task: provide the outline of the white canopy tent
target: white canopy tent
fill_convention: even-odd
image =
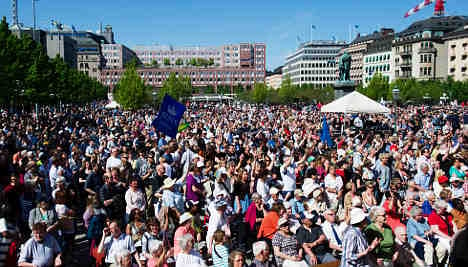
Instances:
[[[115,101],[113,100],[104,107],[107,109],[113,109],[118,108],[121,106]]]
[[[362,94],[356,91],[352,92],[326,105],[322,106],[321,112],[330,113],[390,113],[390,110],[386,107],[373,100]]]

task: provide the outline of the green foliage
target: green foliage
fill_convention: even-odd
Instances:
[[[220,94],[229,94],[231,93],[231,89],[230,86],[226,85],[218,85],[217,88],[217,93]]]
[[[263,83],[256,83],[254,86],[254,88],[251,92],[251,98],[253,102],[258,103],[264,103],[266,100],[268,96],[268,90],[267,86]]]
[[[468,99],[468,80],[462,81],[454,81],[450,76],[446,81],[438,80],[424,80],[420,81],[413,79],[398,79],[389,84],[383,79],[380,74],[375,74],[366,88],[358,87],[358,91],[377,101],[382,98],[388,101],[392,101],[393,99],[392,91],[395,87],[399,89],[399,102],[404,104],[410,101],[417,103],[422,103],[427,101],[423,98],[426,96],[430,97],[429,102],[435,103],[439,102],[441,96],[446,93],[450,100],[467,101]]]
[[[364,94],[373,99],[380,100],[381,98],[386,99],[391,91],[389,85],[388,81],[383,77],[381,73],[377,73],[373,75],[371,80],[366,88],[359,88],[359,90],[358,91]]]
[[[181,58],[177,58],[175,62],[176,65],[178,66],[183,65],[183,60]]]
[[[291,80],[290,77],[287,77],[282,81],[281,86],[278,90],[278,95],[282,102],[288,104],[292,103],[295,101],[297,92],[297,87],[293,85]]]
[[[207,59],[209,60],[202,58],[192,58],[186,63],[189,65],[197,67],[205,67],[214,65],[214,60],[213,58]]]
[[[152,60],[150,65],[155,68],[158,68],[159,66],[159,64],[157,60]]]
[[[203,89],[203,93],[206,94],[211,94],[215,93],[214,87],[210,85],[209,85],[204,88]]]
[[[196,66],[197,65],[197,61],[196,58],[191,58],[189,62],[188,63],[189,65]]]
[[[20,40],[10,32],[4,16],[0,24],[0,104],[16,104],[21,102],[26,105],[30,105],[34,103],[45,104],[56,104],[59,100],[63,103],[82,103],[105,98],[108,90],[96,80],[91,78],[80,72],[68,66],[61,58],[57,57],[51,60],[46,54],[42,46],[31,39],[32,38],[25,33]]]
[[[179,101],[183,98],[192,95],[192,87],[190,77],[177,77],[175,73],[171,72],[169,76],[163,83],[163,85],[159,92],[157,100],[160,104],[166,93],[167,94]]]
[[[171,65],[170,60],[169,58],[165,58],[163,59],[163,63],[166,67],[167,66]]]
[[[143,81],[137,72],[134,64],[130,64],[125,71],[120,80],[114,89],[114,93],[116,101],[125,109],[136,109],[140,108],[144,105],[148,98],[148,96],[151,91],[149,87],[145,85]]]

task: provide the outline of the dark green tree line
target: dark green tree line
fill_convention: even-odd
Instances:
[[[54,104],[60,101],[63,103],[83,103],[106,98],[107,89],[96,80],[68,66],[62,59],[58,57],[50,59],[41,45],[33,41],[29,35],[23,35],[21,39],[12,34],[9,28],[5,16],[0,23],[0,104],[9,105],[19,103],[30,105],[34,103],[47,104]]]
[[[441,96],[445,93],[449,100],[468,101],[468,80],[460,81],[455,81],[450,77],[446,80],[427,80],[405,79],[398,79],[390,83],[389,83],[379,74],[375,74],[372,78],[367,87],[362,87],[358,88],[358,91],[375,100],[383,99],[389,101],[393,100],[392,91],[394,88],[398,88],[400,92],[399,95],[399,99],[401,103],[405,103],[409,101],[420,103],[428,101],[433,102],[439,102]]]

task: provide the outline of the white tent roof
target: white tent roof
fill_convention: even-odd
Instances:
[[[120,107],[120,106],[116,101],[112,101],[104,107],[107,109],[114,109]]]
[[[352,92],[326,105],[321,108],[321,112],[336,113],[389,113],[390,111],[389,109],[375,101],[360,93],[356,91]]]

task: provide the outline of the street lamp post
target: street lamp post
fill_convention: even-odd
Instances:
[[[52,106],[54,106],[55,106],[55,101],[54,103],[55,94],[54,93],[50,93],[49,96],[51,99]],[[55,109],[55,107],[54,107],[54,111]]]
[[[397,114],[398,116],[397,109],[397,104],[399,99],[400,91],[398,87],[396,85],[392,91],[392,95],[394,104],[394,113],[395,111],[394,118],[395,122],[394,125],[394,129],[396,135],[397,133]]]
[[[156,105],[156,98],[157,94],[154,90],[152,93],[153,106],[155,109]]]
[[[431,98],[429,94],[427,93],[425,93],[425,95],[423,97],[425,104],[429,104],[429,102]]]
[[[445,105],[448,99],[449,99],[446,93],[444,92],[440,98],[440,103],[444,105]]]

